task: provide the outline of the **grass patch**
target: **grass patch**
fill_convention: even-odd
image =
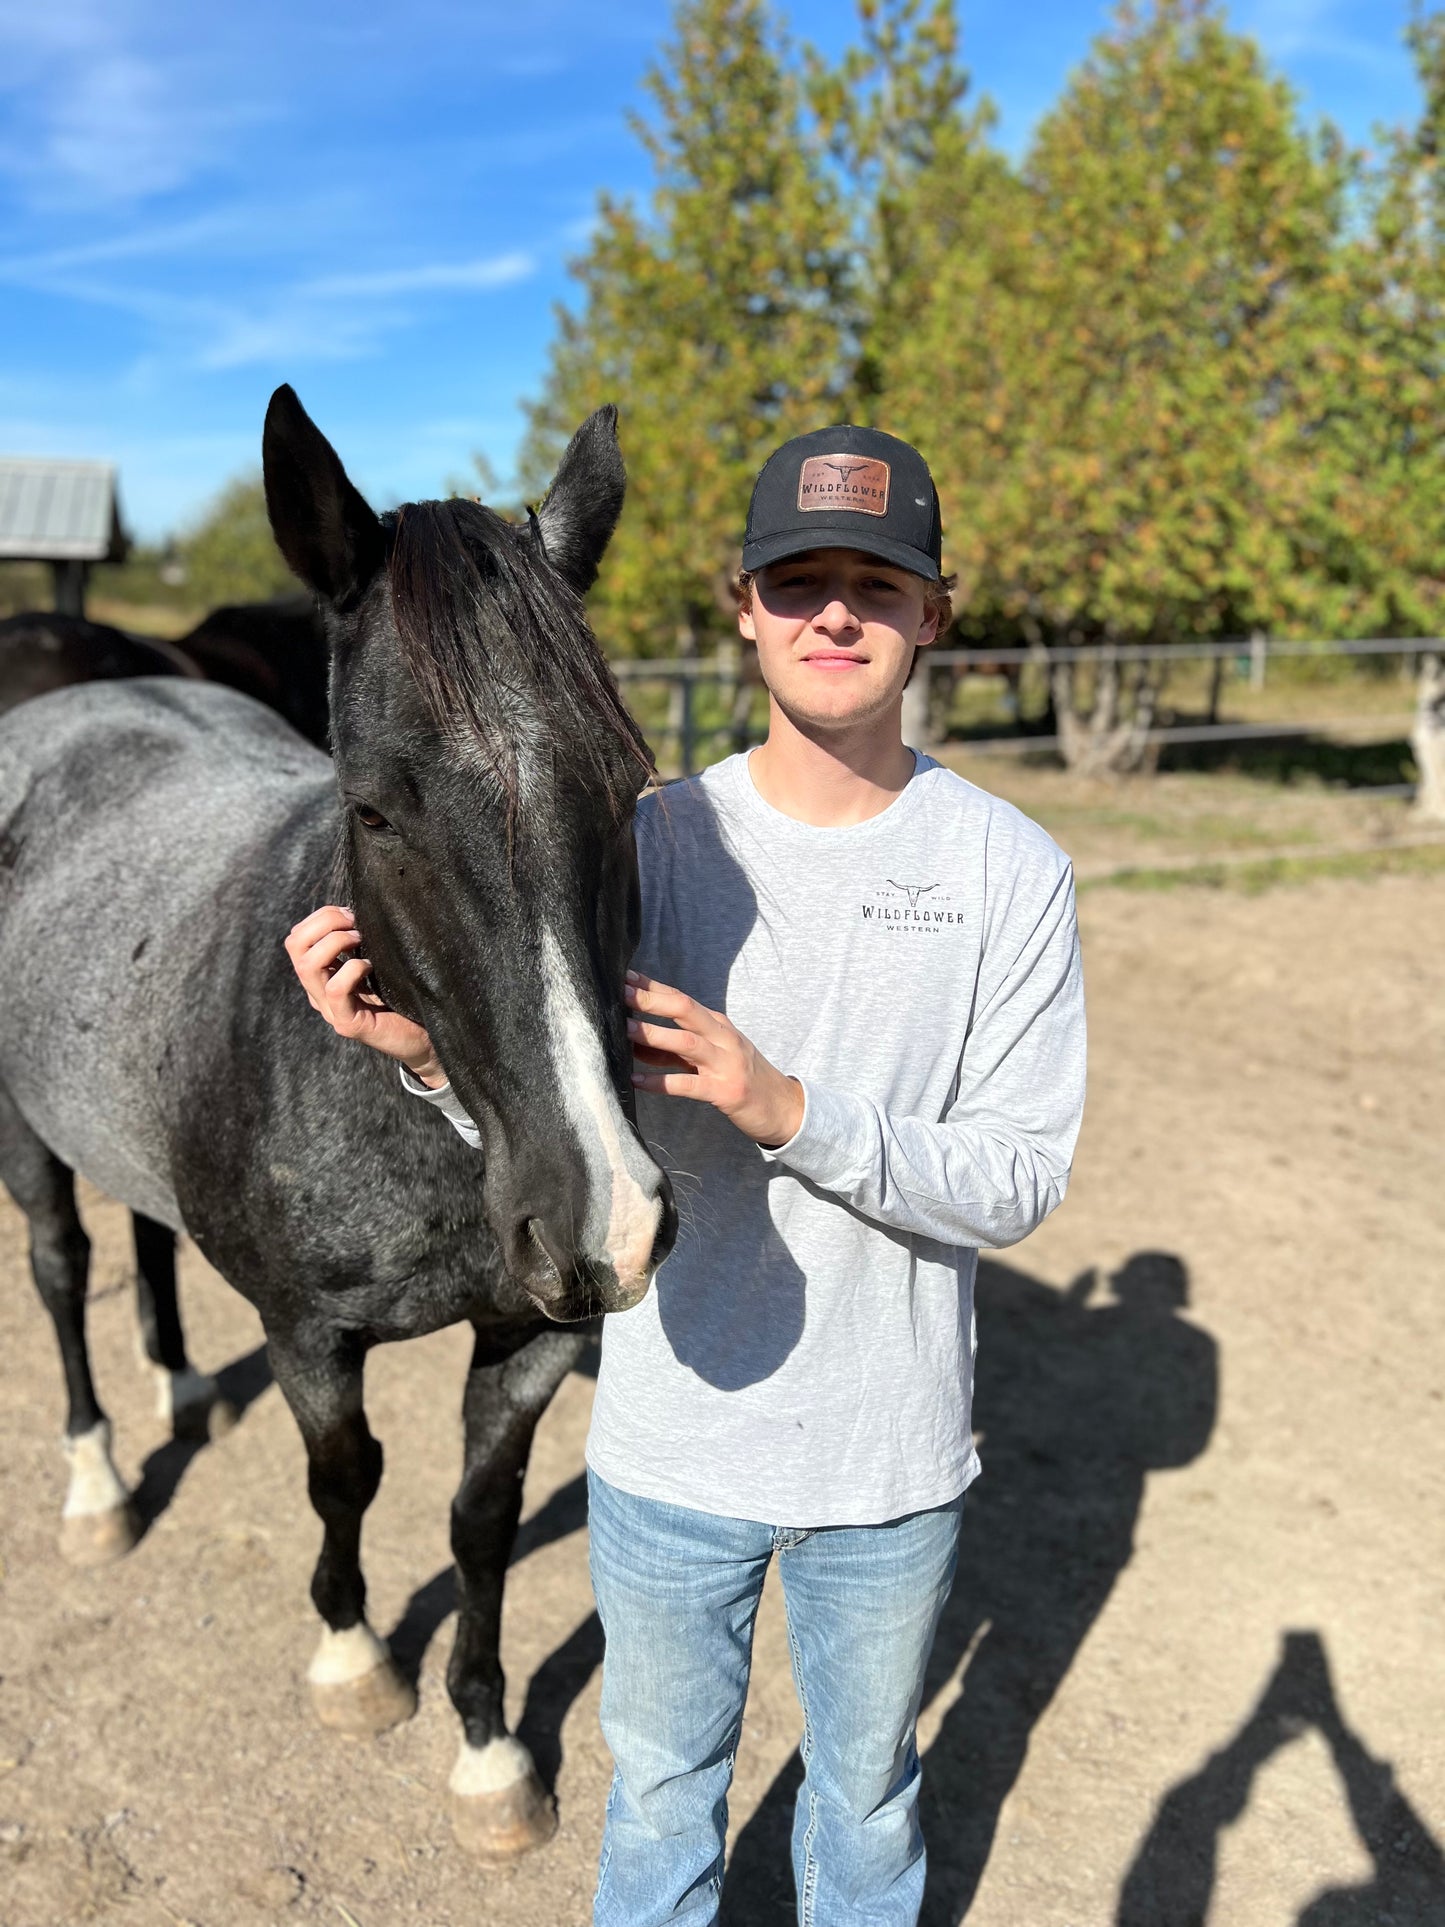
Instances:
[[[1445,840],[1441,843],[1332,854],[1287,856],[1238,862],[1207,862],[1181,867],[1127,867],[1103,876],[1079,879],[1079,891],[1108,887],[1151,892],[1187,887],[1226,889],[1253,896],[1275,887],[1303,883],[1320,878],[1373,878],[1386,875],[1445,875]]]

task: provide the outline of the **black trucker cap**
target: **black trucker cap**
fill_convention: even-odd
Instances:
[[[877,429],[841,424],[795,438],[782,445],[766,462],[753,488],[742,555],[743,569],[751,571],[814,548],[850,548],[863,551],[933,581],[941,578],[941,519],[937,493],[924,458],[910,445]]]

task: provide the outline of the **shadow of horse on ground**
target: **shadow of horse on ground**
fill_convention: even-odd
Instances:
[[[1135,1254],[1111,1279],[1107,1297],[1092,1270],[1061,1292],[1002,1263],[980,1261],[976,1293],[978,1340],[975,1412],[985,1473],[968,1495],[955,1591],[941,1623],[925,1684],[925,1709],[964,1678],[926,1756],[921,1809],[929,1856],[923,1927],[956,1927],[971,1905],[988,1858],[1001,1806],[1019,1775],[1033,1727],[1054,1696],[1129,1557],[1147,1473],[1189,1463],[1206,1448],[1216,1417],[1218,1369],[1214,1340],[1180,1315],[1188,1302],[1187,1268],[1172,1254]],[[795,1752],[737,1839],[726,1878],[722,1919],[736,1927],[782,1927],[796,1916],[788,1843],[802,1765]]]
[[[1330,1749],[1358,1836],[1374,1863],[1374,1877],[1362,1886],[1323,1889],[1300,1914],[1297,1927],[1434,1927],[1445,1918],[1445,1855],[1397,1787],[1389,1763],[1374,1758],[1344,1720],[1334,1692],[1323,1642],[1316,1631],[1295,1631],[1284,1635],[1280,1660],[1251,1715],[1232,1740],[1166,1795],[1124,1881],[1114,1927],[1196,1927],[1207,1919],[1214,1888],[1220,1835],[1244,1813],[1258,1772],[1274,1754],[1313,1727]]]
[[[131,1500],[144,1537],[171,1503],[193,1459],[207,1446],[209,1440],[171,1437],[152,1451],[145,1460]],[[264,1342],[231,1362],[214,1375],[220,1398],[233,1409],[236,1422],[273,1382]]]

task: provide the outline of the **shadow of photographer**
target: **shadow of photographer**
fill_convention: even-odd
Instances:
[[[939,1630],[924,1689],[925,1710],[964,1679],[926,1755],[921,1811],[930,1860],[922,1920],[926,1927],[956,1927],[968,1911],[988,1859],[1001,1806],[1019,1775],[1034,1724],[1049,1704],[1132,1552],[1135,1525],[1149,1471],[1188,1464],[1202,1452],[1212,1432],[1217,1406],[1218,1356],[1213,1339],[1181,1315],[1188,1303],[1187,1268],[1172,1254],[1145,1251],[1132,1257],[1110,1279],[1106,1296],[1092,1270],[1061,1291],[997,1261],[980,1260],[976,1293],[978,1340],[975,1416],[985,1472],[967,1496],[958,1578]],[[794,1913],[788,1841],[802,1765],[795,1753],[738,1837],[727,1873],[722,1918],[738,1927],[781,1927]]]
[[[1221,1833],[1244,1813],[1258,1772],[1274,1754],[1313,1728],[1330,1750],[1358,1836],[1374,1863],[1374,1876],[1363,1885],[1323,1889],[1302,1911],[1296,1927],[1432,1927],[1445,1918],[1445,1855],[1397,1787],[1389,1763],[1375,1759],[1345,1721],[1335,1695],[1323,1642],[1317,1631],[1286,1632],[1279,1661],[1251,1715],[1229,1743],[1167,1793],[1123,1883],[1114,1927],[1195,1927],[1206,1920],[1213,1895]]]

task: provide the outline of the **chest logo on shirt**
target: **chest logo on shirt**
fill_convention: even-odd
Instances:
[[[860,906],[863,921],[884,926],[897,933],[913,935],[934,934],[960,926],[963,916],[954,908],[957,899],[938,882],[900,880],[889,877],[865,894]]]

